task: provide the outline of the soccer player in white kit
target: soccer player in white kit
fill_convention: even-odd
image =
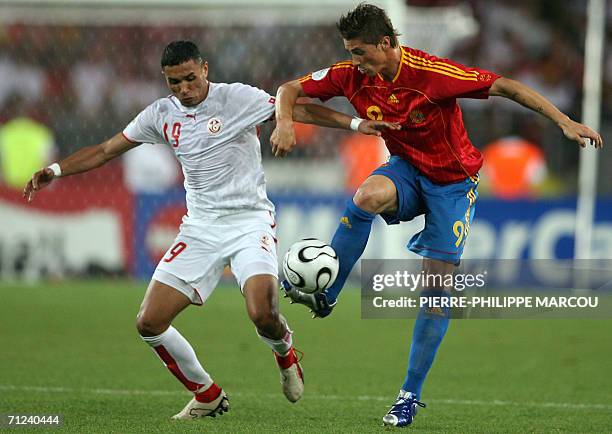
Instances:
[[[195,396],[174,418],[189,419],[221,414],[230,408],[227,396],[200,364],[191,345],[171,324],[174,318],[190,304],[202,305],[215,288],[226,265],[230,265],[246,301],[248,314],[261,340],[272,349],[281,373],[282,388],[287,399],[293,403],[301,397],[304,387],[302,370],[292,344],[292,332],[278,310],[276,241],[275,236],[274,205],[267,199],[257,126],[274,117],[274,98],[264,91],[244,84],[210,83],[207,79],[208,67],[195,44],[189,41],[173,41],[165,49],[161,59],[162,71],[172,95],[154,102],[146,108],[120,133],[100,144],[83,148],[60,161],[35,173],[24,189],[24,197],[31,201],[35,192],[47,186],[54,178],[92,170],[141,143],[158,143],[170,146],[181,163],[185,179],[187,210],[176,239],[156,268],[137,316],[137,328],[143,340],[150,345],[167,367]],[[379,130],[390,127],[390,123],[379,121],[362,121],[356,126],[351,117],[317,105],[296,105],[294,121],[347,129],[352,128],[366,134],[380,135]]]

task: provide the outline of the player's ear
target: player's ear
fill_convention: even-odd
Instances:
[[[202,66],[201,64],[202,70],[202,77],[203,79],[207,79],[208,71],[208,65],[207,61],[203,61]]]
[[[391,48],[391,41],[389,36],[385,36],[381,39],[380,44],[382,49],[385,50]]]

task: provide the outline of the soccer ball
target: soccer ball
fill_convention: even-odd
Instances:
[[[339,268],[339,263],[337,255],[333,248],[324,242],[314,238],[308,238],[297,242],[292,245],[285,255],[283,262],[283,269],[285,277],[293,286],[306,293],[315,293],[320,292],[330,287],[334,282],[337,276]]]

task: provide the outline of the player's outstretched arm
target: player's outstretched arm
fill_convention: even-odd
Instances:
[[[103,143],[82,148],[57,163],[56,171],[63,176],[71,175],[88,171],[98,167],[134,147],[139,145],[139,143],[130,142],[120,133],[119,133]],[[40,190],[48,185],[57,177],[55,171],[50,167],[42,169],[34,173],[26,185],[23,192],[23,197],[30,202],[32,201],[36,191]]]
[[[524,106],[545,116],[557,124],[562,130],[565,136],[569,139],[575,141],[582,147],[586,146],[586,139],[589,139],[593,145],[597,148],[603,147],[603,141],[600,135],[585,125],[574,121],[562,112],[543,96],[536,91],[518,81],[501,77],[494,82],[488,93],[493,96],[501,96],[515,101]]]

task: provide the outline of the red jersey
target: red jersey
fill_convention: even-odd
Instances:
[[[440,184],[449,184],[475,175],[482,166],[482,156],[469,139],[463,123],[461,111],[456,98],[488,98],[488,90],[499,75],[485,70],[469,68],[446,59],[442,59],[408,47],[401,47],[401,61],[398,71],[391,82],[386,81],[379,75],[372,78],[361,72],[349,61],[339,62],[326,69],[312,73],[299,80],[306,95],[318,98],[324,101],[335,96],[345,96],[354,107],[360,117],[401,123],[401,130],[386,130],[381,133],[390,154],[403,158],[424,174],[433,182]]]

